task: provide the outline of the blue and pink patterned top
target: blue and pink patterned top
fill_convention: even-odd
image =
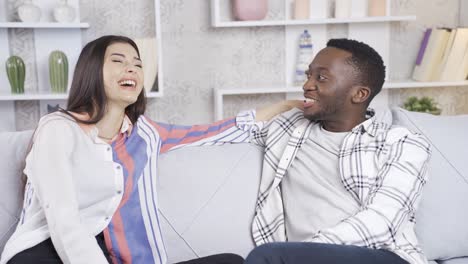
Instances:
[[[210,125],[196,126],[179,126],[153,122],[145,117],[140,117],[134,126],[121,135],[112,143],[113,153],[113,160],[122,166],[124,178],[124,194],[119,206],[108,226],[104,231],[106,242],[114,263],[165,263],[167,258],[164,242],[162,236],[158,208],[156,173],[158,167],[157,163],[158,155],[178,147],[189,145],[215,145],[248,141],[249,137],[248,131],[244,131],[246,124],[252,124],[254,119],[254,112],[237,115],[237,127],[235,118],[223,120]]]

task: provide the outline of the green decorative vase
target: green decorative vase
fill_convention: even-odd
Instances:
[[[7,74],[11,87],[11,92],[17,94],[24,93],[25,71],[25,66],[24,62],[20,57],[16,56],[11,56],[7,59],[6,64],[6,70]]]
[[[51,53],[49,57],[49,75],[51,87],[52,92],[57,93],[65,93],[67,89],[68,81],[68,60],[66,54],[61,51],[56,50]]]

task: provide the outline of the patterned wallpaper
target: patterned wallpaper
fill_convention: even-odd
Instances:
[[[234,28],[220,29],[210,27],[210,5],[208,0],[161,0],[161,24],[163,40],[164,72],[164,98],[149,99],[148,115],[156,120],[174,123],[204,123],[213,121],[213,87],[221,88],[266,86],[284,82],[284,27]],[[459,14],[461,0],[393,0],[392,11],[395,15],[417,14],[417,22],[393,23],[391,42],[392,49],[390,62],[393,72],[391,77],[404,79],[410,76],[424,28],[431,26],[455,26],[459,24],[458,16],[450,16],[441,14]],[[154,0],[80,0],[81,21],[90,23],[90,28],[82,32],[84,43],[106,34],[121,34],[133,37],[154,36]],[[435,98],[441,106],[444,114],[468,114],[468,87],[449,88],[404,89],[392,91],[390,95],[390,102],[395,105],[400,105],[405,98],[412,95],[425,95]],[[225,113],[229,115],[254,105],[262,105],[284,99],[284,94],[274,95],[230,96],[225,97]],[[34,43],[32,31],[27,29],[17,29],[10,32],[11,49],[24,58],[29,67],[34,67]],[[40,115],[38,101],[15,103],[17,130],[29,129],[34,127]],[[270,0],[270,18],[283,17],[281,0]],[[329,26],[329,36],[338,36],[346,34],[346,28],[339,25]],[[26,90],[34,90],[37,76],[29,75],[26,81]],[[13,9],[18,1],[6,0],[9,9]],[[468,13],[465,6],[464,17]]]

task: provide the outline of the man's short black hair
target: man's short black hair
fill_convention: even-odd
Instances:
[[[371,47],[365,43],[349,39],[330,39],[327,44],[327,47],[333,47],[350,52],[353,55],[347,60],[354,69],[357,75],[356,78],[356,84],[366,86],[372,90],[368,100],[368,104],[381,90],[385,79],[385,66],[381,56]]]

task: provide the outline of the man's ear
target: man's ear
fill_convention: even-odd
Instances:
[[[351,101],[352,99],[352,103],[359,104],[363,103],[367,101],[371,94],[371,90],[369,87],[365,86],[354,85],[352,91],[353,91]]]

